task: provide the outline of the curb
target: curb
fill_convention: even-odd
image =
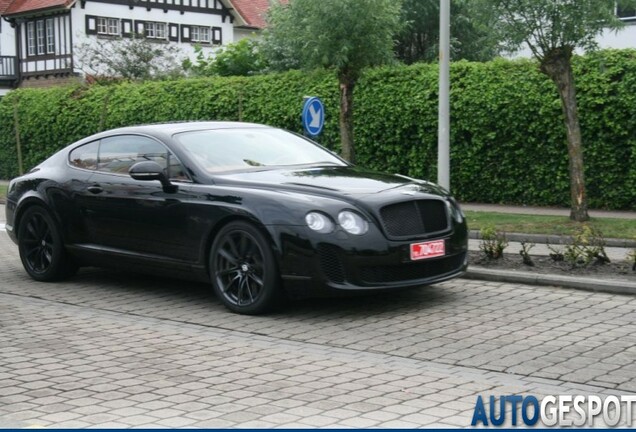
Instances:
[[[636,282],[620,280],[585,278],[548,274],[540,274],[520,271],[498,270],[489,269],[477,266],[470,266],[463,278],[470,279],[502,282],[521,283],[530,285],[557,286],[592,291],[619,294],[636,294]]]
[[[510,233],[505,233],[506,239],[510,241],[520,242],[525,240],[535,243],[560,245],[561,244],[571,244],[573,239],[569,236],[534,234]],[[611,247],[632,248],[636,248],[636,240],[625,239],[605,238],[605,246]],[[469,230],[469,239],[481,239],[480,232],[477,230]]]

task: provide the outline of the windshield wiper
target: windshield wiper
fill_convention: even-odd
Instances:
[[[247,164],[251,166],[265,166],[265,164],[248,159],[243,159],[243,161]]]

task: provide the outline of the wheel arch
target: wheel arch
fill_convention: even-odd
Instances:
[[[47,211],[59,229],[60,225],[60,221],[55,212],[49,206],[45,199],[38,195],[32,194],[25,197],[17,204],[13,219],[13,229],[16,234],[16,238],[19,234],[20,224],[23,216],[26,211],[31,208],[37,206],[41,207]]]
[[[211,247],[219,232],[230,223],[239,221],[248,223],[254,226],[266,237],[270,244],[277,266],[280,269],[282,251],[279,243],[271,231],[255,217],[245,214],[231,214],[218,221],[208,234],[203,245],[203,257],[206,274],[211,278],[209,261],[210,259]]]

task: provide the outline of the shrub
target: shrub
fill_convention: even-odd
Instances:
[[[604,248],[605,242],[604,238],[601,232],[597,229],[588,225],[582,225],[577,231],[573,237],[572,245],[566,245],[563,255],[564,259],[573,266],[586,266],[593,262],[599,264],[609,263],[610,259],[607,256]]]
[[[483,252],[487,259],[498,259],[503,258],[503,253],[508,244],[507,240],[504,233],[497,232],[494,227],[491,226],[480,229],[481,241],[479,245],[480,250]]]
[[[338,86],[333,73],[322,71],[312,73],[292,71],[287,73],[244,77],[217,77],[115,85],[14,91],[0,100],[0,178],[12,177],[18,173],[14,113],[16,107],[25,168],[35,165],[55,151],[83,136],[117,126],[174,120],[239,120],[262,123],[302,132],[300,117],[304,95],[321,96],[326,107],[326,124],[319,142],[334,150],[339,150],[338,113]],[[561,206],[569,206],[569,184],[566,139],[559,99],[552,83],[538,71],[536,62],[526,60],[499,60],[485,63],[455,62],[451,68],[451,189],[459,200],[496,203]],[[437,177],[437,65],[417,64],[370,69],[361,78],[356,89],[355,137],[358,164],[369,168],[433,180]],[[607,50],[576,58],[574,64],[584,147],[589,204],[595,208],[636,209],[636,92],[636,50]]]

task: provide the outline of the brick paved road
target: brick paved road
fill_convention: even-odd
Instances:
[[[636,299],[628,296],[506,284],[458,280],[423,289],[363,298],[296,302],[280,313],[264,317],[245,317],[228,313],[209,292],[207,286],[86,268],[68,283],[37,284],[26,277],[12,242],[0,231],[0,427],[48,426],[65,427],[192,426],[196,427],[345,426],[415,427],[422,426],[468,426],[477,395],[524,394],[620,394],[636,392]]]

